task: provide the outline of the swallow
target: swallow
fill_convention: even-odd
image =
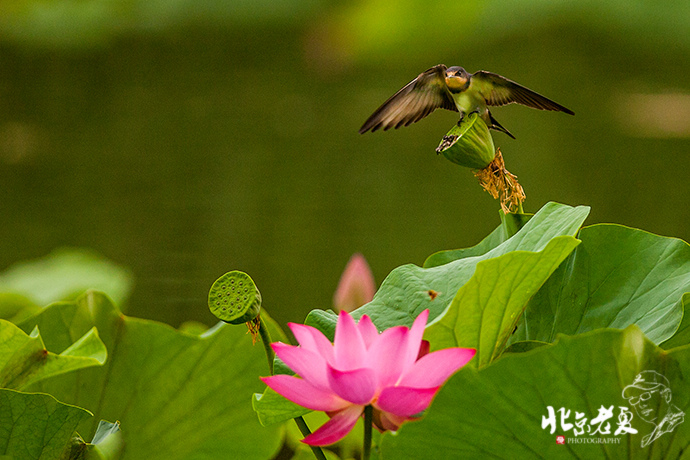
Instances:
[[[447,67],[440,63],[422,73],[387,100],[368,118],[358,132],[362,134],[370,130],[374,132],[381,128],[385,130],[407,126],[422,119],[438,108],[459,112],[461,122],[465,115],[477,112],[489,128],[502,132],[515,139],[513,135],[493,118],[488,106],[501,106],[513,103],[518,103],[535,109],[564,112],[574,116],[573,111],[515,82],[495,73],[480,70],[470,75],[464,68],[457,66]]]

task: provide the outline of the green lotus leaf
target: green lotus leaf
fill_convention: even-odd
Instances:
[[[60,354],[47,351],[37,326],[28,335],[14,324],[4,320],[0,320],[0,387],[17,389],[22,390],[34,383],[47,378],[83,368],[103,365],[107,355],[106,349],[95,328],[89,330]]]
[[[57,460],[62,458],[63,453],[69,453],[70,440],[77,426],[83,421],[91,418],[91,414],[84,409],[59,402],[53,396],[45,394],[30,394],[0,387],[0,457],[16,460]]]
[[[432,350],[454,347],[476,348],[477,354],[470,364],[481,367],[487,365],[501,354],[523,311],[529,300],[548,279],[555,270],[580,242],[572,236],[559,236],[552,239],[541,252],[515,251],[478,263],[474,274],[470,280],[459,289],[455,297],[444,314],[426,328],[424,337],[430,342]]]
[[[119,304],[124,303],[129,296],[132,284],[132,274],[127,270],[87,249],[59,249],[40,259],[19,262],[13,265],[0,274],[0,292],[19,294],[37,305],[43,306],[59,300],[72,300],[88,289],[97,289],[105,292]]]
[[[556,342],[525,353],[507,354],[493,364],[478,371],[471,367],[463,368],[442,388],[421,420],[404,424],[395,435],[384,434],[381,445],[382,458],[425,460],[442,458],[551,459],[653,459],[686,458],[690,441],[690,423],[678,423],[677,414],[690,412],[690,346],[680,347],[666,352],[647,339],[636,325],[622,330],[603,329],[571,337],[560,335]],[[624,389],[633,383],[644,370],[646,374],[661,375],[669,384],[669,403],[657,397],[651,408],[659,421],[668,413],[677,420],[665,426],[671,429],[643,447],[644,442],[657,426],[644,420],[624,394]],[[556,444],[558,435],[565,436],[565,445]]]
[[[465,257],[434,267],[424,268],[413,265],[405,265],[394,269],[384,281],[372,301],[353,312],[353,317],[358,318],[365,314],[369,315],[378,328],[382,330],[398,325],[410,326],[419,313],[428,307],[431,321],[444,313],[455,297],[459,289],[472,278],[478,263],[516,251],[538,252],[543,250],[552,239],[561,236],[572,236],[576,234],[589,212],[589,207],[572,207],[555,203],[548,203],[537,213],[514,235],[493,248],[472,257]],[[313,325],[333,339],[336,317],[315,309],[308,315],[306,323]]]
[[[613,224],[601,224],[583,228],[579,235],[582,243],[554,274],[529,304],[512,341],[529,340],[552,342],[558,333],[574,335],[600,328],[624,328],[631,324],[637,324],[650,340],[658,344],[670,339],[679,328],[683,317],[683,295],[690,290],[690,246],[682,240],[658,236],[644,231]],[[682,340],[673,340],[673,346],[689,343],[687,330]]]
[[[45,380],[31,386],[32,390],[50,393],[62,401],[88,408],[97,416],[80,424],[77,431],[87,439],[93,437],[97,429],[96,420],[118,420],[121,424],[125,448],[120,458],[154,460],[239,458],[248,459],[266,459],[275,454],[281,443],[281,425],[265,428],[260,425],[251,406],[252,394],[264,390],[259,376],[268,374],[263,347],[259,344],[253,345],[245,327],[221,323],[200,335],[187,334],[161,323],[128,317],[121,314],[103,293],[89,291],[75,301],[53,304],[20,326],[28,331],[39,325],[47,347],[60,350],[90,327],[96,326],[109,351],[109,361],[101,368],[83,370]],[[275,323],[264,313],[262,318],[277,341],[284,337]]]
[[[429,268],[445,264],[460,259],[469,257],[480,256],[503,243],[523,227],[533,215],[516,213],[506,214],[500,211],[501,224],[478,244],[472,247],[452,250],[446,250],[437,252],[428,257],[423,264],[423,268]]]

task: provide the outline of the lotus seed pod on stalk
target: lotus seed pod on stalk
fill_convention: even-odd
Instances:
[[[498,199],[504,213],[522,213],[522,203],[525,199],[524,191],[514,175],[507,170],[500,150],[495,148],[491,135],[485,122],[474,112],[466,116],[446,134],[437,149],[437,153],[442,153],[449,161],[475,170],[474,174],[478,179],[482,188],[488,192],[494,199]]]
[[[250,322],[258,317],[261,309],[261,294],[250,276],[244,272],[238,271],[232,271],[223,275],[214,282],[209,292],[208,303],[211,312],[222,321],[232,324],[240,324]]]
[[[232,271],[223,275],[214,282],[209,290],[208,303],[209,309],[216,317],[225,322],[236,325],[246,323],[254,345],[260,336],[266,353],[267,362],[270,374],[274,376],[274,366],[275,354],[271,347],[272,340],[266,324],[261,321],[260,314],[262,298],[257,286],[249,275],[240,271]],[[303,435],[308,436],[311,432],[303,418],[299,416],[294,419]],[[317,460],[327,460],[320,448],[312,445],[312,450]]]

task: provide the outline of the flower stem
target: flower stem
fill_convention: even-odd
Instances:
[[[303,436],[305,437],[311,434],[310,430],[302,416],[294,418],[295,422]],[[319,460],[326,460],[325,455],[319,446],[310,446],[311,449],[315,457]]]
[[[273,366],[275,354],[270,345],[271,343],[271,338],[268,329],[263,321],[259,323],[259,331],[266,354],[271,375],[274,375],[274,368]],[[297,416],[294,420],[303,436],[307,436],[311,434],[311,432],[308,426],[302,416]],[[310,446],[315,456],[318,460],[326,460],[325,455],[320,447],[316,446]]]
[[[272,376],[274,373],[273,364],[275,355],[273,350],[270,345],[271,343],[271,338],[268,329],[263,321],[260,321],[259,326],[259,331],[261,338],[261,340],[265,350],[268,362],[270,373]]]
[[[373,406],[367,405],[364,411],[364,432],[363,449],[362,460],[369,460],[370,458],[372,439],[372,433],[373,411]]]

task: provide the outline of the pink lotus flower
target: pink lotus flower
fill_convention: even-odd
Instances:
[[[350,259],[341,277],[333,299],[333,305],[337,311],[343,311],[351,312],[355,309],[369,302],[373,299],[376,290],[374,278],[369,266],[366,260],[362,254],[356,253]]]
[[[368,316],[364,315],[357,324],[347,312],[340,311],[333,344],[318,330],[309,326],[291,323],[289,325],[300,346],[292,346],[278,342],[272,344],[273,350],[299,376],[279,375],[261,378],[269,387],[286,398],[308,409],[327,412],[331,419],[302,441],[315,447],[331,444],[343,438],[353,427],[367,405],[374,407],[374,422],[380,430],[396,430],[404,421],[413,419],[426,409],[441,386],[453,373],[470,361],[475,354],[476,349],[458,348],[444,349],[428,354],[428,342],[421,340],[429,312],[425,310],[416,319],[410,329],[400,326],[389,328],[380,334]]]

